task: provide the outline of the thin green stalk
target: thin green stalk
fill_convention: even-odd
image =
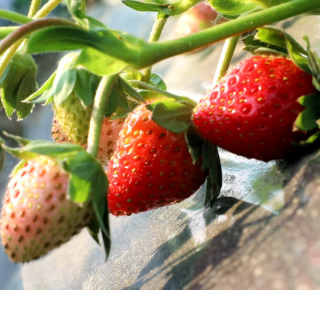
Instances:
[[[23,42],[23,40],[20,40],[16,42],[7,50],[5,52],[1,57],[0,62],[0,79],[7,66],[20,46]],[[2,44],[2,43],[4,40],[0,43]]]
[[[220,41],[228,38],[237,35],[250,31],[256,28],[302,14],[312,10],[319,9],[320,5],[320,0],[314,0],[310,1],[302,0],[296,0],[276,6],[245,16],[239,18],[207,29],[198,33],[181,38],[162,42],[157,42],[148,44],[141,54],[139,65],[140,68],[146,67],[173,56],[192,51]]]
[[[84,14],[86,13],[86,0],[82,0],[82,4],[81,9]]]
[[[163,14],[158,14],[157,18],[154,24],[150,35],[149,42],[150,43],[158,41],[160,37],[164,27],[168,18],[168,16],[163,16]],[[149,84],[152,67],[153,66],[151,66],[142,71],[143,74],[142,81],[143,81]]]
[[[18,29],[20,27],[0,27],[0,40],[4,39],[7,36]]]
[[[118,77],[118,73],[117,75],[104,76],[101,80],[99,85],[95,96],[91,119],[90,124],[88,138],[88,143],[87,152],[93,156],[93,157],[97,157],[98,152],[99,148],[99,143],[101,131],[102,122],[104,117],[105,109],[107,103],[114,83]]]
[[[32,0],[31,4],[29,9],[28,16],[29,17],[31,18],[35,16],[35,15],[38,11],[40,7],[41,3],[42,0]]]
[[[235,37],[228,38],[225,42],[217,67],[215,75],[213,81],[213,87],[217,84],[222,77],[226,74],[229,68],[230,64],[232,58],[237,44],[240,36],[233,36]]]
[[[19,36],[19,32],[22,28],[23,31],[24,25],[20,28],[12,33],[7,37],[3,40],[2,40],[0,45],[4,48],[6,44],[10,43],[10,41],[16,37],[17,40],[14,41],[11,47],[9,46],[6,52],[1,56],[0,63],[0,78],[15,53],[23,42],[23,38],[21,41]],[[34,16],[35,19],[43,18],[53,10],[57,5],[63,1],[64,0],[50,0],[47,4],[43,6],[41,10],[37,12]],[[33,20],[29,18],[27,18],[31,20],[27,22],[33,21]],[[39,21],[34,21],[37,22]]]
[[[34,18],[36,18],[37,19],[46,17],[52,10],[60,4],[63,0],[50,0],[35,14]]]
[[[5,52],[1,58],[0,63],[0,77],[1,77],[7,65],[10,61],[14,54],[18,49],[27,35],[37,30],[50,26],[58,26],[65,25],[78,27],[74,23],[68,20],[56,18],[49,18],[45,19],[37,20],[22,26],[2,40],[0,44],[0,52]]]
[[[32,21],[32,19],[24,15],[9,11],[1,9],[0,10],[0,18],[12,21],[17,23],[21,23],[22,24],[27,23]]]

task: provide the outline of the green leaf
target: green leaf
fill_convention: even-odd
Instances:
[[[174,100],[192,107],[194,108],[197,105],[196,102],[186,97],[182,96],[178,96],[169,92],[141,81],[131,80],[130,83],[135,86],[137,85],[140,87],[142,87],[155,92],[165,97],[174,99]]]
[[[314,50],[311,49],[310,43],[308,37],[304,37],[304,38],[307,43],[308,61],[308,65],[310,68],[310,72],[308,73],[312,74],[313,78],[313,83],[317,83],[316,88],[320,87],[320,62],[319,58],[317,54]]]
[[[294,63],[297,66],[302,70],[310,74],[311,73],[310,69],[308,65],[308,59],[303,55],[304,53],[299,52],[294,46],[287,36],[286,37],[286,44],[288,49],[289,55],[291,59]]]
[[[123,109],[124,108],[118,107],[115,111],[110,118],[112,120],[119,119],[123,119],[127,117],[130,112]]]
[[[123,3],[134,10],[139,11],[145,12],[145,11],[162,13],[163,15],[172,16],[176,15],[181,14],[189,9],[193,6],[202,1],[203,0],[191,0],[187,1],[183,0],[177,1],[171,0],[165,1],[151,0],[143,1],[145,2],[130,0],[123,1]]]
[[[251,12],[252,11],[261,10],[282,4],[288,2],[295,0],[209,0],[209,2],[216,10],[225,15],[237,15]]]
[[[292,50],[306,55],[307,53],[306,51],[296,40],[283,30],[272,26],[264,26],[266,27],[258,28],[258,32],[256,38],[261,41],[283,49],[285,50],[285,53],[287,53],[287,47],[286,42],[289,42],[291,44]]]
[[[105,109],[105,115],[106,117],[110,117],[117,109],[117,108],[121,108],[127,112],[133,111],[129,108],[127,99],[126,98],[124,91],[120,83],[118,78],[115,82],[111,92],[109,98],[107,105]]]
[[[217,147],[210,143],[205,141],[203,145],[202,158],[203,156],[203,170],[209,169],[209,175],[207,181],[207,188],[205,202],[205,206],[208,205],[212,206],[219,194],[222,186],[222,172],[220,159]]]
[[[189,152],[192,157],[193,161],[194,164],[202,155],[203,146],[204,142],[204,139],[198,134],[193,125],[191,125],[185,132],[185,138],[188,146]]]
[[[161,77],[155,74],[151,74],[150,80],[150,84],[154,86],[163,90],[167,90],[167,87],[165,83]]]
[[[7,132],[3,131],[4,135],[16,141],[19,145],[23,146],[28,144],[32,141],[27,139],[26,139],[19,136],[14,135]],[[5,142],[0,138],[1,143]]]
[[[122,71],[127,65],[125,62],[121,61],[102,53],[99,51],[92,48],[85,48],[80,54],[76,63],[77,66],[82,66],[91,72],[99,76],[103,76],[116,74]]]
[[[320,92],[317,93],[301,97],[297,101],[307,109],[303,111],[302,111],[298,116],[295,122],[295,125],[300,129],[304,131],[309,131],[319,127],[318,126],[317,122],[320,118]]]
[[[69,182],[68,189],[68,194],[73,202],[80,203],[85,203],[89,200],[92,190],[94,181],[91,181],[92,176],[95,175],[97,168],[91,164],[93,162],[84,162],[72,166]]]
[[[30,102],[37,103],[42,102],[46,100],[53,95],[55,91],[54,82],[57,72],[56,70],[43,85],[35,92],[26,99],[25,98],[24,102]],[[39,96],[41,95],[42,96],[37,99],[34,99]]]
[[[23,119],[29,115],[34,106],[34,104],[23,102],[29,95],[33,93],[36,89],[35,75],[34,72],[28,72],[23,79],[20,84],[16,99],[17,99],[16,106],[16,110],[17,116],[19,120]]]
[[[4,71],[1,77],[0,78],[0,85],[1,85],[9,73],[11,69],[12,61],[11,59]]]
[[[126,81],[120,77],[119,78],[119,82],[123,89],[128,95],[130,97],[134,100],[138,102],[145,103],[145,101],[143,98],[136,89],[135,89]]]
[[[110,238],[110,233],[108,229],[108,225],[106,225],[106,218],[108,215],[107,201],[108,185],[108,181],[105,173],[103,172],[105,174],[96,174],[95,179],[96,186],[100,186],[99,187],[95,187],[95,192],[93,193],[93,197],[92,199],[97,219],[101,228],[102,232],[106,237]]]
[[[100,228],[100,226],[97,220],[98,219],[92,219],[90,223],[88,224],[87,228],[89,232],[89,233],[92,237],[97,243],[99,246],[100,244],[100,242],[98,236]]]
[[[298,143],[294,143],[294,146],[298,148],[311,148],[316,145],[317,146],[319,145],[320,141],[320,131],[317,131],[316,133],[311,136],[306,140],[302,142]]]
[[[169,4],[158,4],[145,2],[130,0],[126,0],[121,2],[125,4],[125,5],[137,11],[144,12],[162,12],[168,15],[170,14],[170,10],[168,8]]]
[[[148,90],[139,90],[139,93],[147,103],[148,102],[158,99],[157,100],[166,98],[166,96],[157,92]]]
[[[190,107],[178,102],[176,102],[171,99],[163,99],[150,104],[147,106],[149,110],[153,111],[152,119],[158,124],[164,128],[170,131],[177,133],[186,131],[192,122],[191,118],[192,116],[192,112],[193,108]]]
[[[0,173],[3,167],[5,156],[5,152],[2,146],[3,142],[4,143],[3,139],[0,138]]]
[[[251,0],[253,1],[247,0],[210,0],[209,3],[219,12],[225,15],[238,15],[258,9],[262,9],[264,8],[263,1],[257,1]]]
[[[73,90],[77,97],[82,101],[83,105],[88,106],[92,104],[94,100],[96,90],[101,79],[101,78],[88,72],[88,71],[83,69],[79,69],[78,71],[77,69],[77,75],[75,85]]]
[[[75,69],[67,69],[62,75],[58,81],[56,87],[54,96],[54,100],[57,105],[61,105],[68,97],[73,91],[77,78],[77,70]]]
[[[97,32],[93,30],[88,31],[83,29],[71,27],[48,27],[34,33],[30,36],[27,49],[28,53],[36,53],[56,51],[69,51],[83,49],[90,47],[106,55],[112,55],[116,59],[127,62],[134,67],[140,63],[141,51],[146,46],[146,42],[142,39],[130,35],[122,32],[118,32],[105,29],[103,32]],[[85,59],[87,64],[94,68],[89,59]],[[103,71],[109,69],[102,66],[101,67]],[[99,73],[97,68],[94,69]]]
[[[13,58],[11,62],[11,66],[10,71],[5,78],[1,86],[1,101],[5,109],[8,118],[12,118],[11,117],[14,111],[17,111],[18,117],[20,119],[25,118],[30,112],[33,106],[29,104],[22,102],[28,95],[35,91],[36,87],[36,79],[37,67],[31,55],[16,53]]]
[[[82,11],[82,0],[67,0],[67,6],[69,11],[72,16],[79,18],[83,18],[85,16],[83,12]]]

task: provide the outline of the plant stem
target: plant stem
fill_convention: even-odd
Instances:
[[[319,9],[320,5],[320,0],[314,0],[310,1],[302,0],[295,0],[254,13],[239,18],[207,29],[192,35],[177,39],[163,42],[157,42],[148,44],[142,54],[140,61],[143,62],[142,67],[148,66],[170,57],[195,50],[231,37],[237,35],[250,31],[261,26],[269,24],[302,14],[315,9]]]
[[[0,27],[0,40],[4,39],[7,36],[18,29],[20,27]]]
[[[104,117],[105,108],[107,103],[114,83],[119,76],[117,73],[116,75],[106,76],[102,77],[95,96],[94,102],[90,124],[88,138],[88,143],[87,152],[93,156],[93,157],[97,157],[98,152],[99,148],[99,143],[101,131],[102,122]]]
[[[27,17],[24,15],[9,11],[1,9],[0,10],[0,18],[12,21],[18,23],[24,24],[25,23],[31,22],[32,20],[31,18]]]
[[[41,3],[42,0],[32,0],[32,2],[29,9],[28,16],[29,17],[31,18],[35,16],[35,15],[38,11],[40,7]]]
[[[50,0],[35,14],[34,18],[36,18],[37,19],[46,17],[54,8],[60,4],[63,0]]]
[[[49,18],[45,19],[37,20],[22,26],[2,40],[0,44],[0,52],[4,52],[0,60],[0,77],[1,77],[6,67],[15,53],[23,42],[24,38],[30,33],[36,30],[46,27],[56,25],[69,25],[76,26],[75,24],[67,20],[56,18]]]
[[[229,68],[231,60],[233,55],[240,36],[233,36],[235,37],[228,38],[225,42],[217,67],[215,75],[213,81],[213,87],[217,84],[222,77],[226,74]]]
[[[86,0],[82,0],[82,4],[81,9],[84,14],[86,13]]]
[[[154,24],[150,35],[149,42],[150,43],[158,41],[160,37],[164,27],[168,18],[168,16],[163,16],[163,14],[158,14],[157,18]],[[142,80],[143,81],[149,84],[152,67],[152,66],[149,67],[142,71],[143,75]]]
[[[20,32],[26,31],[30,29],[30,25],[33,26],[32,23],[36,23],[39,21],[29,22],[29,26],[24,29],[25,26],[20,27],[20,28],[1,41],[0,47],[6,48],[6,44],[10,44],[5,50],[8,50],[1,56],[0,63],[0,79],[10,61],[23,42],[19,36]],[[54,9],[57,5],[64,0],[50,0],[47,4],[43,6],[41,10],[37,12],[34,16],[35,19],[43,18]],[[39,4],[40,6],[41,1],[34,0],[31,5],[35,5]],[[27,34],[33,31],[32,30],[25,34]],[[62,20],[61,18],[57,20]],[[41,25],[41,20],[40,23]]]

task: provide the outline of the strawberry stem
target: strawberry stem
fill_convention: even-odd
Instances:
[[[2,41],[1,40],[0,48],[2,45],[5,49],[5,45],[3,46],[4,43],[8,44],[9,43],[10,45],[4,50],[8,50],[1,56],[0,63],[0,79],[3,74],[7,66],[18,49],[23,42],[23,40],[18,40],[22,38],[17,36],[21,33],[19,33],[19,30],[26,30],[22,28],[26,27],[24,26],[23,26],[11,34]],[[46,17],[55,7],[63,1],[64,0],[49,0],[33,17],[33,18],[38,19]],[[37,5],[36,1],[32,1],[31,7],[34,4],[36,7]],[[30,30],[27,34],[34,31],[35,30]],[[6,40],[10,37],[9,41]],[[41,0],[39,4],[40,7]],[[14,41],[12,42],[10,43],[10,41]],[[37,22],[39,21],[34,21]]]
[[[117,73],[116,75],[106,76],[102,77],[95,96],[93,108],[91,118],[88,137],[88,143],[87,152],[93,156],[93,157],[97,157],[98,152],[99,148],[99,143],[101,131],[102,122],[104,117],[105,109],[107,103],[113,86],[115,82],[119,75]]]
[[[86,4],[87,0],[82,0],[81,9],[84,14],[86,13]]]
[[[32,21],[32,19],[24,15],[9,11],[1,9],[0,10],[0,18],[12,21],[17,23],[21,23],[22,24],[27,23]]]
[[[169,16],[159,13],[156,19],[154,24],[150,35],[149,42],[150,43],[158,41],[160,37],[167,20]],[[143,75],[142,77],[142,81],[148,83],[150,82],[150,78],[152,67],[151,65],[150,67],[149,67],[142,71]]]
[[[42,0],[32,0],[29,10],[28,17],[30,17],[31,18],[35,16],[35,15],[38,11],[40,7],[41,3]]]
[[[22,26],[13,32],[0,42],[0,53],[4,52],[0,60],[0,79],[5,69],[15,53],[23,42],[25,37],[29,34],[35,31],[49,26],[66,25],[78,27],[78,26],[68,20],[56,18],[49,18],[47,19],[43,19],[30,22]]]
[[[52,10],[60,4],[63,0],[50,0],[34,15],[34,19],[35,17],[37,19],[46,17]]]
[[[212,87],[214,87],[219,81],[227,72],[229,68],[230,64],[232,58],[237,44],[240,36],[235,36],[230,38],[229,38],[225,41],[219,61],[217,67],[215,75],[213,80],[213,84]]]
[[[320,7],[320,0],[309,1],[301,0],[295,0],[244,16],[238,18],[219,25],[217,25],[197,33],[182,38],[161,42],[156,42],[147,44],[142,52],[139,65],[142,68],[151,65],[168,58],[181,54],[195,50],[220,41],[252,30],[265,25],[270,24],[317,9]]]

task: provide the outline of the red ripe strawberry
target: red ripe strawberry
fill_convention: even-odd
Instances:
[[[102,164],[106,164],[110,159],[115,149],[116,143],[118,139],[119,133],[123,126],[124,119],[118,119],[112,120],[104,119],[101,130],[99,145],[99,150],[97,158]],[[52,128],[52,137],[54,141],[59,143],[68,142],[75,143],[69,139],[66,133],[64,133],[60,125],[57,120],[54,120]],[[86,149],[86,144],[81,145]]]
[[[220,81],[217,86],[212,89],[205,98],[200,101],[194,112],[193,120],[196,128],[203,138],[222,148],[239,155],[264,161],[286,158],[295,150],[291,142],[298,142],[306,138],[306,133],[294,129],[294,123],[298,115],[305,108],[296,101],[301,96],[317,92],[312,83],[312,76],[302,71],[290,61],[284,58],[276,58],[255,56],[241,63]]]
[[[193,165],[183,133],[173,133],[161,127],[151,119],[152,113],[143,105],[138,107],[128,117],[125,122],[119,138],[115,153],[109,162],[109,167],[107,172],[109,183],[108,203],[110,212],[118,216],[140,212],[179,202],[193,194],[204,182],[208,171],[202,171],[200,161]]]
[[[47,157],[40,156],[27,162],[11,179],[8,185],[4,199],[0,225],[2,242],[9,257],[16,262],[27,262],[34,259],[37,259],[53,249],[68,241],[74,235],[80,231],[90,221],[93,216],[93,209],[91,205],[80,206],[66,198],[68,179],[68,174],[53,160]]]

